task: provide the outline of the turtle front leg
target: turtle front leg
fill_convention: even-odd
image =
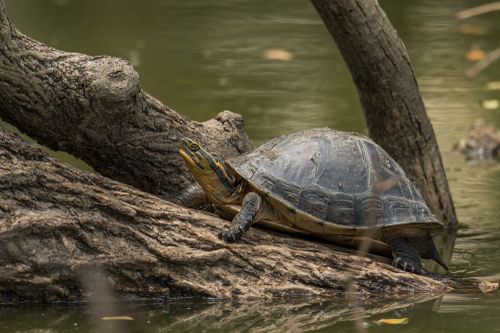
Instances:
[[[205,204],[209,202],[208,198],[206,194],[198,183],[193,183],[179,196],[178,200],[178,204],[188,208],[195,207]]]
[[[227,230],[223,230],[219,233],[218,237],[227,242],[235,242],[240,239],[248,230],[252,224],[258,221],[259,215],[261,211],[263,206],[262,202],[262,198],[257,193],[251,192],[246,194],[243,200],[241,211],[233,218],[230,228]]]
[[[393,255],[393,260],[392,265],[405,271],[418,274],[422,273],[422,264],[414,248],[410,245],[409,240],[405,237],[396,237],[389,240],[389,244]]]

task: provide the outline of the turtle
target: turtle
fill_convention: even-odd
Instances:
[[[370,240],[371,251],[393,257],[392,265],[406,271],[421,274],[423,270],[419,256],[426,259],[432,259],[448,271],[447,265],[440,256],[431,235],[443,227],[428,207],[416,186],[408,179],[403,170],[382,148],[369,138],[359,134],[324,128],[296,132],[272,139],[247,154],[224,161],[215,158],[195,140],[188,138],[181,138],[179,152],[197,182],[192,184],[178,199],[182,205],[192,207],[207,203],[211,203],[222,218],[232,219],[230,228],[219,231],[218,237],[227,242],[237,242],[255,224],[281,231],[321,238],[341,245],[355,248],[364,240]]]

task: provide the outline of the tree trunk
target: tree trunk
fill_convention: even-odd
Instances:
[[[109,288],[121,296],[156,298],[174,297],[261,298],[308,295],[345,296],[347,281],[353,280],[362,297],[375,296],[391,297],[398,300],[419,292],[437,295],[450,289],[452,282],[403,272],[385,263],[339,251],[335,246],[252,228],[241,242],[234,244],[226,244],[217,238],[217,232],[230,223],[198,211],[189,210],[109,179],[66,166],[47,156],[38,148],[23,142],[19,137],[0,130],[0,268],[0,303],[28,301],[54,302],[83,300],[93,293],[105,298],[106,293],[98,290]],[[107,287],[97,287],[102,281],[106,281]]]
[[[149,192],[171,198],[190,183],[192,179],[178,154],[179,139],[182,135],[197,139],[216,155],[230,157],[247,151],[254,147],[244,131],[244,124],[241,116],[230,112],[222,112],[213,120],[201,123],[188,120],[146,93],[141,88],[138,75],[130,64],[124,60],[105,56],[91,56],[60,51],[33,40],[17,31],[6,15],[3,0],[0,0],[0,116],[40,143],[56,150],[63,150],[82,159],[103,175]]]
[[[449,227],[457,227],[457,220],[445,172],[432,126],[428,117],[406,49],[383,11],[375,0],[311,0],[339,48],[350,70],[358,91],[371,137],[378,143],[403,167],[410,179],[416,183],[435,215]]]

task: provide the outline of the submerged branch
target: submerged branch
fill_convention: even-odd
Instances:
[[[466,70],[465,74],[467,78],[472,79],[474,78],[484,70],[499,59],[500,59],[500,48],[497,48],[497,49],[489,53],[488,54],[484,59],[474,64],[473,66]]]
[[[461,11],[456,13],[456,17],[459,21],[460,20],[466,19],[471,17],[487,13],[500,10],[500,2],[496,1],[498,2],[494,2],[482,5]]]

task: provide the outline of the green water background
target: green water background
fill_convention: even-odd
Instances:
[[[328,126],[337,129],[367,133],[362,112],[351,77],[334,43],[309,1],[294,0],[254,1],[232,0],[209,1],[199,0],[151,0],[142,2],[129,0],[6,0],[8,14],[18,28],[29,36],[62,50],[98,55],[103,54],[129,59],[139,73],[144,89],[179,112],[195,120],[204,121],[227,109],[244,115],[247,132],[256,144],[278,135],[307,128]],[[486,110],[480,105],[483,99],[500,99],[500,90],[485,90],[485,83],[500,80],[500,62],[491,66],[474,80],[465,79],[464,72],[471,64],[464,57],[473,44],[488,52],[500,46],[500,11],[460,22],[455,20],[453,13],[488,1],[457,0],[380,0],[381,4],[406,45],[440,146],[460,222],[469,226],[459,232],[450,266],[453,275],[500,280],[500,170],[499,166],[466,163],[461,155],[453,152],[453,145],[463,137],[474,120],[480,117],[500,128],[500,110]],[[369,327],[368,331],[441,332],[500,332],[500,294],[449,294],[438,300],[415,306],[409,310],[410,324],[396,327]],[[24,309],[1,309],[0,314],[0,332],[91,332],[96,328],[91,309],[84,307],[31,307]],[[270,318],[272,303],[253,306],[231,305],[244,312],[231,320],[231,310],[215,311],[201,327],[208,331],[250,329],[244,324],[250,321],[255,329],[283,330],[306,329],[305,322],[328,307],[323,303],[306,300],[290,304],[290,309],[275,315],[280,318],[290,313],[290,327]],[[202,316],[209,309],[228,305],[183,302],[172,306],[136,306],[125,311],[134,314],[136,321],[127,327],[140,331],[188,331],[194,329],[183,318]],[[323,332],[355,332],[354,322],[324,319]],[[488,34],[480,36],[464,35],[458,31],[463,23],[481,26]],[[292,56],[288,61],[266,60],[266,50],[282,49]],[[66,154],[57,152],[56,157],[82,168],[89,168]],[[384,318],[401,315],[390,311]],[[367,326],[376,318],[365,318]],[[301,313],[302,322],[293,315]],[[186,322],[173,327],[172,322]],[[268,323],[279,325],[271,329]]]

